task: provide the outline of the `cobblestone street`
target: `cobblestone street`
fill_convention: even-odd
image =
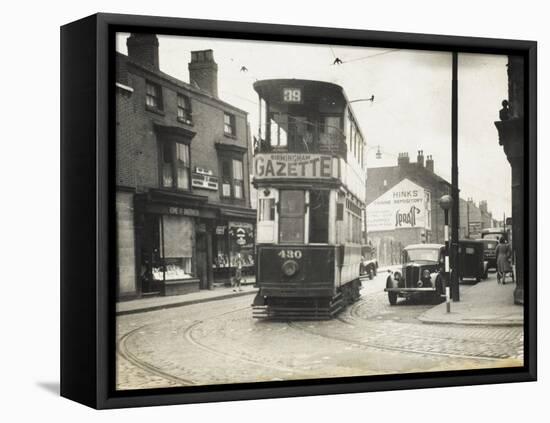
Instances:
[[[443,325],[423,323],[416,318],[434,305],[419,299],[402,300],[395,306],[390,306],[383,290],[386,274],[381,272],[374,280],[364,280],[361,300],[349,307],[334,320],[315,322],[274,322],[251,319],[252,295],[118,317],[117,389],[129,389],[332,377],[519,366],[523,365],[523,328],[518,326]],[[486,284],[496,283],[492,274]]]

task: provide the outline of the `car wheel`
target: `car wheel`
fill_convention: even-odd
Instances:
[[[372,280],[374,277],[374,272],[372,266],[368,268],[368,274],[369,280]]]
[[[388,299],[391,306],[396,305],[397,301],[397,297],[398,297],[396,292],[394,292],[390,291],[389,293],[388,291]]]
[[[373,267],[373,276],[376,277],[377,276],[377,272],[376,267]]]

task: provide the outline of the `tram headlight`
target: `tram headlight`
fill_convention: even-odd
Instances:
[[[299,268],[299,266],[297,262],[293,260],[286,260],[282,265],[282,271],[285,276],[290,277],[294,275],[298,272]]]

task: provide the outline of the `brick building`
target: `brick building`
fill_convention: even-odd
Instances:
[[[247,113],[218,98],[217,66],[212,50],[193,51],[188,65],[190,82],[186,83],[162,72],[159,67],[158,40],[154,34],[133,34],[127,39],[128,55],[117,53],[116,72],[116,200],[118,248],[118,298],[154,294],[170,295],[211,288],[215,282],[227,282],[236,264],[235,259],[240,254],[246,270],[253,270],[255,213],[250,207],[249,163],[251,158]]]
[[[431,155],[425,157],[423,151],[418,151],[417,162],[411,162],[408,153],[399,153],[396,166],[373,168],[367,170],[366,196],[367,202],[367,239],[376,247],[379,261],[381,265],[394,264],[399,262],[402,248],[408,245],[418,243],[444,243],[444,213],[439,204],[439,200],[442,196],[451,192],[451,184],[434,172],[434,161]]]
[[[463,200],[461,197],[460,201],[459,214],[459,228],[460,238],[465,238],[476,239],[481,238],[481,232],[483,229],[496,227],[500,225],[488,209],[488,204],[486,200],[481,200],[477,206],[473,199]]]

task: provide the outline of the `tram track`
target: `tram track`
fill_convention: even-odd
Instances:
[[[137,358],[128,348],[126,343],[128,339],[137,333],[152,325],[153,324],[147,324],[133,330],[123,335],[117,343],[117,353],[123,358],[133,365],[144,371],[153,375],[164,379],[181,386],[191,386],[196,384],[193,381],[175,376],[165,372],[157,367]]]
[[[223,313],[217,314],[206,319],[194,321],[186,327],[181,326],[178,330],[186,340],[192,345],[204,351],[226,358],[267,369],[275,370],[279,372],[291,373],[299,378],[311,377],[312,376],[302,375],[294,369],[289,367],[271,365],[261,361],[248,358],[235,354],[213,348],[200,342],[193,333],[199,326],[209,320],[214,320],[235,313],[250,309],[250,305]],[[172,375],[153,365],[140,359],[130,351],[127,344],[128,340],[136,334],[154,325],[154,323],[141,326],[127,333],[121,337],[117,344],[117,351],[119,355],[133,365],[150,374],[164,379],[181,386],[189,386],[198,385],[195,381]]]
[[[226,357],[243,362],[244,363],[280,371],[287,372],[296,373],[296,369],[292,369],[289,367],[268,365],[261,361],[255,360],[226,352],[208,346],[198,341],[193,335],[193,331],[197,328],[199,324],[204,323],[204,320],[193,322],[193,323],[185,329],[184,336],[189,342],[197,347],[214,354],[216,354],[222,357]],[[249,309],[250,309],[250,306],[234,310],[208,319],[206,320],[211,320],[226,315]]]
[[[298,323],[294,322],[287,322],[287,325],[292,328],[306,333],[315,336],[326,339],[347,343],[356,347],[365,348],[409,354],[426,355],[462,359],[474,359],[490,361],[495,361],[502,360],[502,358],[479,354],[461,354],[441,352],[398,347],[391,346],[373,342],[363,342],[346,338],[342,336],[323,334],[304,327]],[[366,321],[357,314],[357,309],[362,305],[361,301],[351,305],[348,314],[353,318],[359,319]],[[349,326],[356,327],[357,321],[351,321],[339,316],[334,319]],[[444,338],[434,338],[435,339],[446,339]]]

